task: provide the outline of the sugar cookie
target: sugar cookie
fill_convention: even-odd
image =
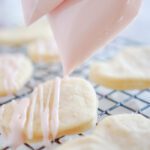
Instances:
[[[77,139],[67,142],[63,145],[58,148],[58,150],[149,150],[150,148],[150,141],[149,143],[150,137],[150,127],[149,129],[150,124],[150,120],[140,115],[136,114],[125,114],[121,115],[117,115],[108,117],[100,122],[99,124],[94,131],[92,135],[87,136]]]
[[[140,89],[149,88],[150,86],[150,62],[149,64],[150,56],[150,48],[134,47],[128,47],[122,51],[115,57],[109,60],[96,62],[91,65],[90,72],[90,79],[94,81],[95,83],[100,84],[113,89],[123,90],[128,89]]]
[[[29,80],[32,74],[33,69],[32,64],[29,59],[24,56],[25,55],[17,54],[1,54],[0,57],[0,96],[4,96],[9,94],[13,94],[15,93],[23,87],[25,83]]]
[[[30,42],[34,41],[34,40],[46,38],[46,39],[52,36],[52,34],[49,23],[48,22],[46,19],[43,19],[39,21],[28,27],[23,27],[7,28],[6,29],[4,28],[0,29],[0,43],[1,45],[18,46],[23,45]]]
[[[3,135],[7,135],[9,143],[17,145],[20,138],[20,143],[27,142],[31,142],[39,141],[46,137],[51,140],[55,131],[51,130],[57,126],[55,122],[57,118],[57,109],[51,106],[57,105],[58,109],[59,123],[58,127],[58,131],[56,137],[60,137],[65,135],[72,134],[80,133],[96,125],[97,117],[97,106],[98,108],[96,94],[93,88],[90,83],[82,79],[78,78],[67,78],[61,80],[60,85],[60,92],[59,107],[55,100],[57,96],[56,95],[56,80],[48,81],[45,83],[40,85],[35,89],[30,98],[27,98],[19,101],[15,101],[0,107],[0,120],[4,120],[0,122],[0,130]],[[52,116],[52,109],[54,109],[54,113]],[[54,126],[52,127],[52,122]],[[10,138],[13,137],[13,139]]]
[[[34,43],[29,44],[28,49],[27,47],[27,52],[29,56],[33,62],[49,62],[47,63],[51,62],[51,63],[55,62],[59,62],[60,60],[59,53],[58,55],[57,47],[54,41],[54,39],[53,41],[51,37],[51,40],[39,40],[32,42]]]

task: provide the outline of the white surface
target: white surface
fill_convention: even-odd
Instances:
[[[137,40],[148,43],[150,43],[150,0],[143,0],[143,3],[140,11],[138,16],[137,17],[135,21],[129,25],[127,29],[121,33],[121,35]],[[14,25],[18,25],[23,24],[23,17],[21,5],[21,0],[0,0],[0,25],[5,24]]]
[[[150,44],[150,0],[143,0],[142,6],[138,16],[136,17],[135,21],[132,22],[134,23],[130,23],[132,24],[128,26],[128,28],[121,34],[123,35],[132,39],[133,39],[146,43]]]
[[[0,0],[0,26],[9,26],[20,25],[24,23],[23,15],[22,11],[21,0]]]

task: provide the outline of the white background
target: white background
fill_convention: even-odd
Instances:
[[[150,44],[150,0],[143,0],[143,3],[140,11],[139,14],[134,22],[129,25],[128,28],[121,34],[123,35],[136,40],[142,41],[142,42]]]
[[[128,28],[124,30],[121,34],[121,35],[126,36],[130,38],[138,40],[143,42],[150,43],[150,0],[143,0],[143,3],[140,11],[139,14],[136,19],[132,24],[128,26]],[[23,24],[23,17],[21,9],[21,5],[20,5],[21,0],[0,0],[0,24],[1,26],[5,24],[6,25],[18,25]]]

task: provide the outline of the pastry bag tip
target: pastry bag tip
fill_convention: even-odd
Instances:
[[[61,4],[64,0],[23,0],[21,1],[22,3],[22,7],[25,21],[27,25],[30,25],[31,24],[42,17],[43,16],[47,14],[52,11]]]

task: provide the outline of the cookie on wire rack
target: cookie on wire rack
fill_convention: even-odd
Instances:
[[[57,150],[149,150],[150,148],[150,141],[149,143],[150,135],[150,127],[149,129],[150,124],[150,120],[138,114],[123,114],[121,115],[116,115],[107,117],[98,124],[98,125],[92,134],[92,135],[87,136],[83,137],[67,142],[63,145],[58,148]]]
[[[61,80],[60,85],[60,94],[59,105],[56,101],[57,94],[56,84],[56,80],[52,80],[42,84],[35,88],[34,92],[32,93],[31,97],[23,99],[19,101],[14,101],[0,107],[0,129],[1,133],[7,137],[9,144],[15,146],[18,144],[28,142],[33,142],[40,141],[44,139],[51,140],[53,139],[53,133],[56,132],[55,138],[57,138],[65,135],[74,134],[80,133],[89,129],[95,126],[97,121],[97,108],[98,106],[96,94],[91,84],[83,79],[77,78],[67,78]],[[13,141],[11,138],[13,135]],[[57,120],[59,122],[57,125]],[[56,131],[57,126],[58,130]]]
[[[12,94],[14,94],[22,88],[25,84],[31,77],[32,76],[33,68],[31,61],[25,56],[22,54],[0,54],[0,96],[4,96]]]
[[[49,38],[53,35],[52,34],[48,20],[46,18],[42,18],[37,22],[28,27],[19,27],[5,28],[1,28],[0,31],[0,43],[1,45],[14,46],[19,46],[24,45],[28,43],[32,42],[38,39],[45,38]]]
[[[27,50],[28,56],[30,57],[33,62],[38,63],[38,62],[53,63],[60,62],[60,57],[58,53],[58,49],[54,40],[52,39],[54,38],[51,38],[47,39],[40,39],[29,44],[28,43]]]
[[[118,55],[117,55],[111,59],[103,61],[94,62],[90,67],[90,79],[96,83],[107,87],[110,88],[119,90],[138,89],[142,89],[149,88],[150,86],[150,48],[148,47],[128,47],[120,51]]]

